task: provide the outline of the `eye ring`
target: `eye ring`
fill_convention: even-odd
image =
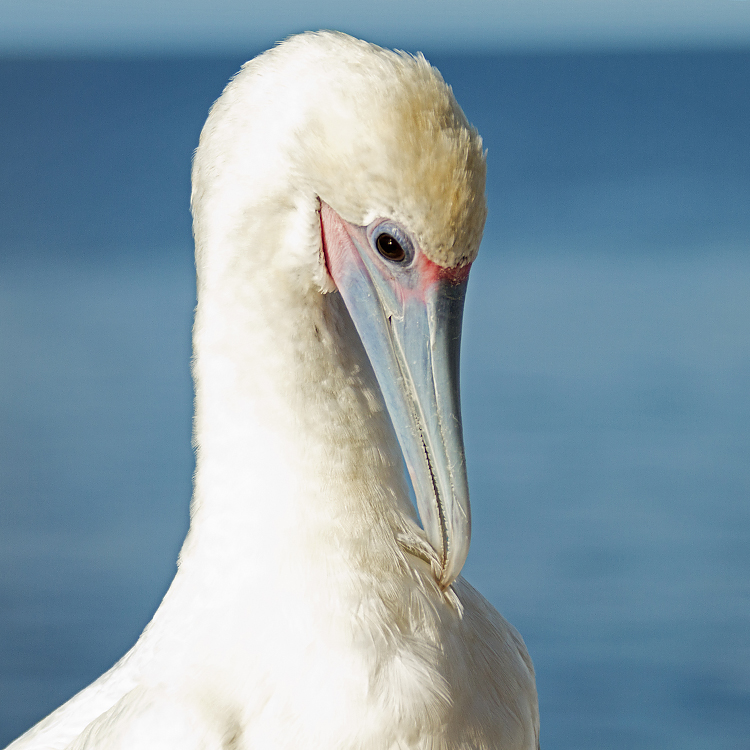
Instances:
[[[414,257],[414,245],[407,232],[394,222],[382,220],[370,226],[368,233],[371,245],[381,258],[391,264],[402,266],[410,265]]]

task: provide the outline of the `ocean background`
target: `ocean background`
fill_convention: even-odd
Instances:
[[[482,252],[472,271],[462,350],[462,393],[474,523],[473,547],[464,573],[524,635],[537,669],[544,750],[747,750],[750,742],[750,50],[740,51],[521,54],[429,57],[441,70],[489,148],[489,217]],[[10,741],[111,666],[135,642],[171,581],[187,524],[192,474],[190,333],[195,294],[189,204],[189,162],[209,106],[244,58],[1,59],[0,70],[0,747]]]

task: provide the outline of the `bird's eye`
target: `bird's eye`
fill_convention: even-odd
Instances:
[[[368,226],[367,233],[371,248],[388,262],[402,268],[408,267],[412,262],[415,256],[415,245],[408,232],[395,221],[379,219]]]
[[[402,262],[406,257],[406,252],[398,241],[390,234],[384,232],[377,237],[376,242],[376,246],[379,253],[385,258],[394,262]]]

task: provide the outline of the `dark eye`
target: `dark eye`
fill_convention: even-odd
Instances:
[[[415,255],[415,245],[408,232],[396,222],[386,219],[379,219],[367,226],[367,233],[371,249],[397,268],[392,269],[396,273],[398,268],[404,269],[413,262]]]
[[[396,262],[400,262],[404,260],[406,256],[406,252],[398,241],[391,235],[387,233],[381,233],[376,240],[376,246],[379,253],[388,260]]]

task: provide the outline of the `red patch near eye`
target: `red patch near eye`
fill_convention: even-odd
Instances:
[[[441,281],[447,282],[453,284],[459,284],[465,282],[469,275],[471,264],[450,268],[441,266],[427,258],[423,253],[420,253],[417,259],[417,264],[424,286],[428,286]]]
[[[336,285],[340,283],[347,258],[347,253],[358,259],[358,257],[351,238],[342,219],[325,203],[321,200],[319,216],[320,214],[321,238],[325,265],[329,275]]]

